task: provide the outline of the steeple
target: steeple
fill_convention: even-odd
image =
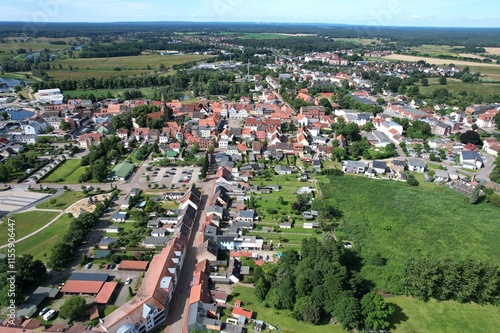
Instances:
[[[161,98],[161,112],[164,114],[167,121],[170,119],[169,110],[165,101],[164,94],[162,91]]]

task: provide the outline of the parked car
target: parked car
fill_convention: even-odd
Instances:
[[[110,267],[110,266],[108,263],[106,266],[105,264],[105,269],[109,269]]]
[[[57,311],[52,309],[50,310],[41,317],[46,321],[48,321],[52,319],[56,316],[57,312]]]
[[[92,263],[88,263],[87,265],[86,263],[85,269],[90,269],[92,267]]]
[[[44,308],[39,312],[39,316],[42,316],[50,310],[52,309],[49,308]]]
[[[132,278],[129,277],[129,279],[128,277],[125,283],[127,285],[128,285],[132,282]]]
[[[115,269],[116,265],[115,264],[111,264],[109,268],[109,269],[113,270],[111,269]]]

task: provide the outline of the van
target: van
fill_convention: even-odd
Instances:
[[[56,316],[57,312],[57,311],[52,309],[50,310],[46,313],[44,314],[42,318],[46,321],[48,321],[52,319]]]

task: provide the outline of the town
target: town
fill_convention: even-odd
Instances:
[[[161,50],[154,57],[190,57],[170,72],[165,68],[129,78],[149,83],[125,83],[126,77],[36,80],[0,78],[0,198],[0,212],[5,218],[0,227],[6,235],[10,219],[16,221],[16,240],[12,246],[7,236],[0,238],[0,256],[6,265],[10,246],[17,250],[17,310],[14,318],[8,317],[7,296],[0,298],[3,310],[0,332],[24,332],[119,333],[220,331],[225,332],[313,332],[312,327],[324,327],[329,333],[363,329],[367,332],[397,331],[394,299],[454,301],[491,306],[497,314],[500,285],[498,262],[485,259],[498,253],[499,248],[489,248],[498,229],[497,213],[500,202],[500,95],[446,90],[450,85],[478,83],[485,74],[473,71],[473,60],[445,60],[441,65],[411,58],[401,61],[390,43],[375,42],[362,45],[340,42],[323,51],[302,50],[291,41],[289,49],[235,40],[229,35],[179,34],[168,43],[180,49],[186,44],[197,51]],[[441,244],[452,255],[434,259],[444,275],[457,274],[456,282],[471,288],[466,295],[452,288],[445,293],[438,283],[421,292],[413,282],[426,277],[424,255]],[[378,240],[367,238],[383,232],[385,239],[414,237],[424,242],[426,236],[447,233],[454,235],[453,244],[438,238],[434,245],[410,244],[422,255],[410,263],[395,252],[407,248],[402,242],[398,248],[374,247]],[[387,217],[370,220],[371,211],[392,211],[406,223],[414,216],[417,233],[429,230],[425,237],[414,234],[406,235]],[[47,56],[47,69],[42,70],[43,61],[36,62],[41,77],[60,74],[54,63],[68,51],[46,49],[31,57]],[[476,272],[491,274],[491,280],[472,286],[457,277],[471,259]],[[455,228],[469,234],[478,250],[469,259],[461,249],[456,262],[443,264],[467,243],[455,234]],[[21,62],[4,63],[1,75],[20,71]],[[72,52],[98,53],[94,46],[80,44],[71,46]],[[418,197],[434,208],[422,213]],[[59,65],[64,73],[77,73],[84,68],[63,70],[65,59]],[[445,224],[435,233],[431,218]],[[22,43],[38,43],[33,38]],[[114,90],[121,83],[121,94]]]

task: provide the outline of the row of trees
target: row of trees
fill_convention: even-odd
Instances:
[[[401,272],[400,280],[402,292],[406,294],[417,298],[421,300],[428,300],[432,298],[439,300],[453,300],[464,303],[473,302],[481,304],[491,303],[496,305],[500,304],[500,266],[491,262],[477,261],[469,259],[446,258],[438,260],[422,257],[415,257],[407,260]]]
[[[38,284],[45,279],[47,273],[45,265],[39,260],[34,260],[31,255],[24,255],[22,256],[16,257],[15,264],[15,268],[10,266],[7,257],[1,260],[0,261],[0,306],[6,306],[10,305],[11,296],[9,296],[10,286],[10,281],[6,279],[12,277],[10,271],[16,271],[14,282],[15,286],[14,299],[17,306],[23,301],[23,294],[33,288],[33,286]]]
[[[75,258],[76,251],[92,228],[98,223],[100,217],[111,202],[109,198],[105,198],[103,202],[97,203],[93,212],[84,212],[78,217],[74,219],[71,223],[68,231],[62,240],[53,247],[51,254],[47,263],[47,266],[52,269],[58,271],[65,269]],[[111,197],[118,194],[116,193],[112,193]]]
[[[279,309],[290,309],[294,318],[314,324],[319,323],[322,318],[333,317],[342,324],[343,328],[352,329],[366,328],[375,329],[385,329],[389,327],[388,316],[393,312],[393,308],[387,304],[379,295],[369,292],[369,286],[350,265],[352,254],[344,249],[341,245],[331,238],[327,237],[321,242],[314,238],[303,240],[300,254],[294,250],[285,251],[277,265],[265,265],[254,270],[255,294],[264,305]]]

